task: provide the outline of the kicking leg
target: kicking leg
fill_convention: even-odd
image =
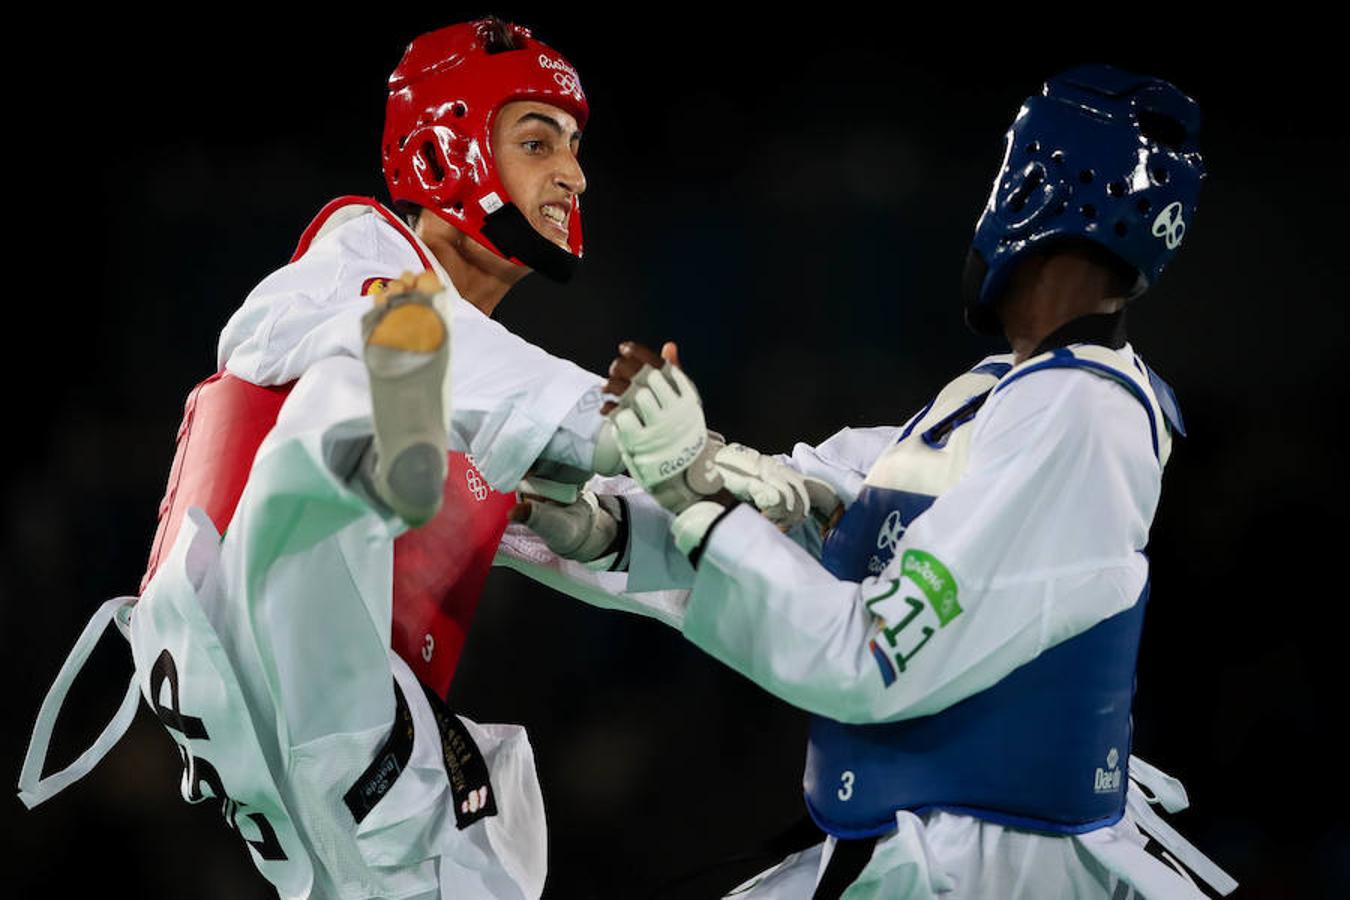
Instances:
[[[364,360],[369,375],[375,437],[371,451],[363,460],[362,471],[375,495],[412,526],[419,526],[433,517],[441,505],[446,467],[448,407],[444,390],[450,343],[448,329],[433,305],[433,297],[442,289],[433,274],[425,272],[415,277],[407,275],[390,284],[363,318]]]

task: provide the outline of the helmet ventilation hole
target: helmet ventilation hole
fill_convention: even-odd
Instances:
[[[396,184],[400,179],[401,169],[395,168],[392,175],[392,179]]]
[[[1094,204],[1084,204],[1080,209],[1081,214],[1088,219],[1094,219],[1098,213]]]
[[[462,212],[463,208],[463,203],[459,201],[453,202],[453,208],[455,212]]]
[[[1125,237],[1127,233],[1127,225],[1122,221],[1117,221],[1114,226],[1114,231],[1117,236],[1121,237]]]
[[[1169,181],[1169,174],[1167,170],[1160,166],[1156,166],[1152,171],[1153,180],[1158,184],[1163,185]]]
[[[399,137],[398,142],[398,148],[400,151],[404,149],[409,136],[405,134]]]
[[[1141,214],[1148,214],[1151,208],[1151,202],[1146,198],[1140,198],[1136,205],[1136,207]]]
[[[1032,193],[1042,185],[1044,178],[1043,168],[1039,165],[1031,165],[1022,183],[1010,197],[1008,201],[1009,208],[1014,212],[1020,212],[1025,206]]]
[[[1063,164],[1065,160],[1065,155],[1062,150],[1055,150],[1050,157],[1051,161],[1057,164]]]
[[[1040,148],[1039,142],[1033,141],[1026,148],[1026,153],[1033,155],[1039,152]]]
[[[1092,170],[1082,170],[1079,174],[1079,180],[1081,183],[1088,184],[1092,183],[1094,178],[1094,174]]]
[[[457,101],[453,106],[451,111],[454,116],[460,118],[464,117],[467,113],[467,105],[462,101]]]
[[[427,165],[431,169],[435,181],[439,182],[445,179],[446,173],[436,156],[434,145],[429,140],[424,142],[421,148],[421,155]]]
[[[1116,198],[1123,197],[1125,193],[1125,186],[1123,182],[1119,181],[1113,181],[1107,184],[1107,190],[1109,195]]]

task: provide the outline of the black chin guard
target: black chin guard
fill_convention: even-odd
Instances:
[[[504,254],[519,261],[553,281],[566,284],[575,272],[579,258],[538,233],[513,203],[508,203],[486,216],[481,231],[482,235]]]
[[[979,334],[989,336],[999,336],[1003,333],[1001,323],[996,314],[993,303],[980,304],[979,298],[988,270],[987,263],[977,249],[972,246],[966,258],[962,280],[962,291],[965,321],[970,329]]]

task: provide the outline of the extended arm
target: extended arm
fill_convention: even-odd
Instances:
[[[1120,387],[1084,372],[1041,372],[992,398],[974,426],[967,474],[912,523],[882,576],[858,583],[833,578],[818,562],[746,510],[733,510],[708,530],[682,631],[693,642],[775,694],[803,708],[847,722],[883,721],[933,713],[989,686],[1037,654],[1135,603],[1147,574],[1142,554],[1158,493],[1159,473],[1142,408]]]

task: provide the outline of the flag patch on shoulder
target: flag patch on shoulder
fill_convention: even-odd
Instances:
[[[360,296],[375,296],[381,294],[393,279],[392,277],[373,277],[365,280],[362,284]]]

